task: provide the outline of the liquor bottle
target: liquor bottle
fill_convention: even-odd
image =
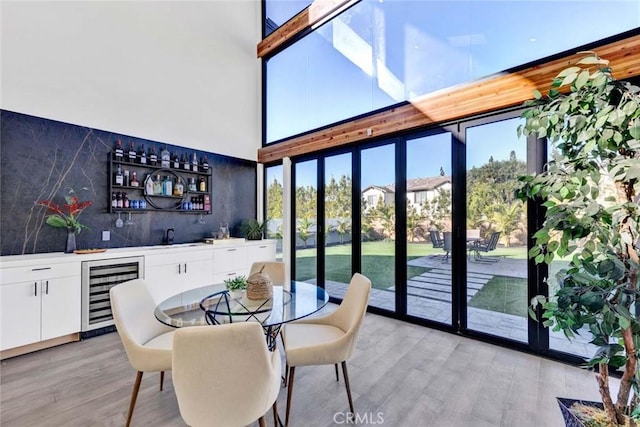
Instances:
[[[115,174],[115,178],[114,181],[115,185],[119,185],[122,186],[124,182],[124,178],[120,164],[118,164],[117,167]]]
[[[126,209],[130,207],[129,204],[128,194],[126,193],[123,194],[122,207]]]
[[[177,179],[173,190],[173,195],[176,196],[180,197],[183,196],[184,192],[184,187],[181,180],[179,179]]]
[[[211,203],[210,196],[207,194],[203,196],[204,198],[204,205],[203,210],[208,211],[208,212],[211,211]]]
[[[111,205],[112,208],[117,208],[117,200],[116,193],[114,192],[112,192]]]
[[[124,152],[122,146],[121,140],[119,139],[118,139],[115,144],[115,148],[113,152],[113,156],[114,160],[119,161],[123,161]]]
[[[172,181],[171,181],[169,176],[166,176],[164,181],[163,184],[163,195],[167,196],[171,196],[172,194]]]
[[[153,184],[153,194],[158,195],[163,195],[163,183],[162,183],[160,175],[156,175],[156,179]]]
[[[205,154],[204,158],[201,163],[202,163],[202,168],[203,172],[208,173],[209,167],[209,165],[208,160],[206,155]]]
[[[180,167],[180,161],[177,153],[174,153],[173,159],[172,166],[174,169],[179,169]]]
[[[189,192],[193,192],[197,191],[197,187],[196,182],[194,177],[191,177],[189,182],[188,189]]]
[[[206,189],[206,183],[204,177],[201,176],[200,179],[199,184],[198,191],[204,192],[208,191]]]
[[[146,165],[147,163],[147,159],[146,152],[144,148],[144,145],[142,144],[139,149],[138,158],[140,164]]]
[[[130,186],[130,174],[128,169],[125,169],[124,172],[124,178],[123,185],[126,186]]]
[[[138,187],[139,185],[139,181],[137,179],[137,175],[135,171],[134,171],[132,175],[132,177],[130,185],[134,187]]]
[[[161,167],[165,168],[169,168],[170,166],[170,153],[164,145],[163,148],[161,152]]]
[[[116,195],[116,206],[117,208],[121,208],[123,207],[123,203],[122,194],[121,192],[117,192]]]
[[[148,195],[153,195],[154,193],[154,184],[153,177],[151,173],[149,173],[146,179],[145,186],[145,193]]]
[[[192,158],[192,171],[194,172],[198,172],[198,161],[196,153],[194,151]]]
[[[185,170],[190,170],[191,168],[187,154],[185,153],[182,158],[183,168]]]
[[[130,144],[130,146],[128,154],[128,161],[132,163],[135,163],[137,155],[137,153],[136,153],[133,141],[131,141]]]
[[[151,146],[150,150],[149,151],[149,163],[153,166],[157,166],[158,160],[157,155],[155,150],[155,146]]]

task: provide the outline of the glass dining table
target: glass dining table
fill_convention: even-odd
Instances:
[[[264,329],[269,349],[275,348],[277,336],[283,324],[306,317],[318,311],[328,303],[329,295],[323,288],[307,282],[291,281],[289,286],[273,286],[273,294],[271,298],[260,300],[253,300],[247,299],[245,294],[234,298],[222,283],[189,290],[173,296],[158,304],[155,309],[155,316],[160,322],[173,327],[184,327],[202,325],[212,325],[245,321],[257,321],[261,323]]]

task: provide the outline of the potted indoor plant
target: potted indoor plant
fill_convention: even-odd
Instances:
[[[230,293],[232,298],[238,298],[242,296],[242,292],[246,289],[247,285],[247,280],[245,276],[237,276],[226,280],[225,278],[224,283],[227,289]]]
[[[266,227],[266,222],[262,222],[255,219],[247,219],[241,224],[240,229],[240,234],[248,240],[262,240]]]
[[[76,248],[75,234],[79,233],[84,229],[89,228],[80,222],[78,218],[83,211],[92,205],[92,201],[87,201],[81,202],[71,187],[68,191],[68,195],[64,196],[65,203],[59,205],[50,200],[41,200],[36,203],[39,205],[44,206],[48,209],[49,213],[46,217],[46,224],[53,227],[66,229],[67,233],[67,238],[65,248],[65,253],[72,253]]]
[[[557,288],[549,291],[550,297],[536,296],[531,301],[530,314],[555,331],[563,331],[568,339],[587,332],[598,349],[586,365],[597,369],[596,377],[606,416],[610,425],[624,424],[625,415],[638,420],[640,414],[638,361],[640,338],[640,324],[637,319],[640,223],[639,193],[640,183],[640,88],[613,78],[608,62],[592,52],[586,52],[586,56],[558,74],[546,96],[535,90],[534,99],[524,104],[529,107],[522,115],[525,121],[518,129],[518,133],[548,138],[551,144],[550,159],[543,173],[522,178],[521,198],[540,198],[546,210],[542,227],[533,234],[535,242],[528,255],[538,263],[548,263],[559,258],[569,259],[568,267],[559,271]],[[614,401],[609,388],[609,368],[621,371],[619,391]]]

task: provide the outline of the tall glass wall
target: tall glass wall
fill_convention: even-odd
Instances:
[[[266,144],[442,89],[487,76],[626,31],[640,27],[640,1],[595,0],[542,2],[538,1],[449,1],[363,0],[268,59],[266,65]],[[288,2],[266,1],[268,16],[271,8]]]

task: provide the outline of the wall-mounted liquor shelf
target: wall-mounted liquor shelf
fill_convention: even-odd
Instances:
[[[109,197],[109,213],[125,212],[142,213],[153,211],[170,211],[182,213],[211,214],[211,170],[206,161],[198,160],[194,153],[190,161],[185,153],[182,157],[182,161],[175,153],[175,160],[159,159],[149,156],[142,156],[138,153],[130,157],[114,150],[108,155]]]

